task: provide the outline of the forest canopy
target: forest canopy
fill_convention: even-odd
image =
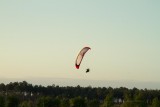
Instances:
[[[136,88],[130,89],[123,87],[116,88],[108,87],[92,87],[90,86],[86,87],[82,87],[78,85],[76,87],[68,86],[65,87],[56,85],[55,84],[47,86],[46,87],[41,85],[33,85],[24,81],[20,82],[11,82],[8,84],[1,83],[0,86],[0,107],[52,107],[159,107],[160,103],[160,90],[139,89]]]

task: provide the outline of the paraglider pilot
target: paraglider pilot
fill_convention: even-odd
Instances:
[[[89,69],[90,68],[86,69],[86,73],[87,73],[91,70]]]

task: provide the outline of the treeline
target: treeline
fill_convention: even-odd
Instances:
[[[136,89],[138,88],[129,89],[124,87],[117,88],[107,87],[90,87],[92,86],[84,87],[79,86],[73,87],[71,86],[61,87],[57,85],[51,85],[46,87],[39,85],[34,85],[30,84],[25,81],[22,82],[10,82],[9,84],[5,84],[1,83],[0,86],[0,107],[160,107],[160,90]]]

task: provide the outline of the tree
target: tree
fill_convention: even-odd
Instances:
[[[76,97],[70,100],[71,105],[70,103],[71,107],[86,107],[86,105],[85,100],[81,97]]]
[[[52,103],[52,98],[50,97],[40,97],[37,102],[37,107],[51,107]]]
[[[0,96],[0,107],[4,107],[5,105],[5,100],[3,96]]]
[[[0,86],[0,91],[3,92],[1,91],[6,91],[5,87],[6,89],[6,87],[4,83],[1,83]]]
[[[137,106],[142,107],[146,107],[147,103],[146,102],[145,94],[143,90],[139,90],[139,92],[138,90],[135,96],[135,101],[133,102],[135,102]]]
[[[160,102],[157,97],[153,99],[152,103],[152,107],[160,107]]]
[[[61,102],[59,98],[56,98],[52,99],[52,107],[60,107]]]
[[[70,107],[70,104],[68,99],[62,99],[61,102],[61,107]]]
[[[104,100],[104,101],[101,107],[113,107],[114,104],[113,99],[113,94],[111,93],[109,93]]]
[[[6,107],[18,107],[19,103],[19,99],[17,97],[13,96],[8,96],[6,102]]]
[[[137,107],[135,104],[135,102],[134,101],[125,101],[123,104],[122,103],[120,107]],[[139,107],[139,106],[138,107]]]
[[[20,107],[33,107],[33,102],[31,101],[23,101],[20,105]]]
[[[99,107],[99,101],[95,99],[93,100],[88,101],[87,107]]]
[[[46,97],[42,97],[38,99],[37,103],[37,107],[60,107],[60,100],[56,98],[53,98],[48,96]]]

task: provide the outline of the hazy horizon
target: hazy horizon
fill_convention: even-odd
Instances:
[[[97,1],[86,0],[77,1],[71,0],[67,1],[63,0],[59,1],[50,0],[42,1],[37,0],[31,1],[21,1],[16,0],[12,1],[0,1],[0,18],[1,16],[0,24],[0,76],[3,78],[15,78],[15,79],[32,77],[33,78],[68,78],[73,79],[99,81],[97,80],[106,81],[126,81],[123,87],[131,85],[128,82],[134,83],[135,81],[137,84],[142,82],[141,86],[145,88],[147,82],[160,83],[160,32],[160,5],[159,7],[160,1],[156,0],[151,1],[149,0],[127,0],[111,1],[107,0]],[[74,64],[78,53],[84,46],[88,46],[92,49],[88,51],[82,62],[79,70],[76,69]],[[160,88],[157,86],[149,83],[146,87],[153,88]],[[92,70],[88,73],[84,73],[87,68]],[[98,82],[94,85],[102,84]],[[114,86],[119,86],[119,83]],[[140,85],[136,86],[140,88]]]

